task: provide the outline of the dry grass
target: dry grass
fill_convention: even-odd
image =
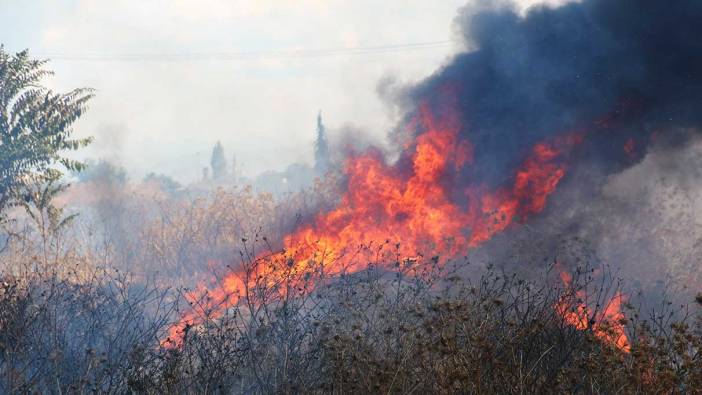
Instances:
[[[371,262],[367,271],[328,278],[321,262],[302,271],[273,256],[258,260],[261,250],[275,248],[255,235],[276,228],[280,233],[300,219],[286,213],[307,211],[311,200],[299,195],[282,205],[248,190],[219,191],[211,197],[153,202],[140,223],[124,227],[135,232],[122,239],[102,238],[101,244],[84,235],[78,225],[43,235],[18,222],[7,229],[15,235],[4,251],[0,295],[0,392],[7,393],[353,393],[694,393],[702,392],[702,326],[697,305],[673,311],[668,303],[648,313],[628,305],[626,326],[632,349],[628,354],[602,342],[591,330],[577,330],[557,313],[556,304],[577,305],[584,290],[595,304],[612,296],[618,289],[617,282],[582,267],[569,286],[563,286],[551,270],[527,280],[489,268],[468,274],[462,261],[446,264],[438,257],[396,263],[377,261],[363,248],[355,255],[359,261]],[[178,288],[167,285],[190,282],[209,260],[222,269],[227,264],[250,281],[238,304],[217,315],[206,300],[185,300]],[[159,346],[167,329],[180,312],[194,307],[202,323],[188,328],[181,348]],[[276,281],[254,277],[263,264]],[[147,206],[129,205],[132,214]]]

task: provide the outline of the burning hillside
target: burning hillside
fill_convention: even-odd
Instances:
[[[0,43],[0,158],[3,164],[0,193],[0,393],[531,393],[700,393],[702,388],[702,219],[702,111],[702,3],[691,0],[585,0],[518,12],[506,3],[473,2],[461,9],[455,22],[465,47],[424,80],[401,88],[385,80],[379,90],[395,108],[389,147],[379,148],[358,127],[345,127],[343,148],[318,116],[313,166],[300,163],[265,173],[261,183],[248,179],[218,141],[199,181],[184,185],[164,174],[150,171],[142,183],[130,181],[127,171],[110,162],[78,162],[64,152],[88,145],[92,139],[73,139],[71,126],[82,116],[94,92],[85,88],[58,95],[40,84],[49,71],[25,51],[10,55]],[[336,51],[300,51],[293,59],[341,54]],[[369,47],[357,55],[426,46]],[[290,184],[275,194],[255,186]],[[72,173],[74,185],[60,171]],[[169,62],[191,57],[166,57]]]
[[[401,265],[421,265],[425,263],[421,258],[427,251],[444,260],[452,258],[490,239],[493,235],[506,229],[515,221],[523,221],[544,209],[548,197],[566,173],[568,155],[583,139],[584,133],[573,133],[536,144],[513,176],[513,184],[495,190],[479,185],[463,188],[464,200],[459,204],[452,202],[453,188],[461,183],[451,178],[461,174],[462,167],[473,165],[473,147],[469,141],[458,136],[458,125],[452,120],[436,120],[426,106],[422,106],[417,120],[411,123],[422,129],[413,145],[411,170],[385,164],[383,158],[374,152],[349,158],[345,166],[346,192],[335,209],[319,215],[312,224],[303,226],[285,238],[285,250],[270,256],[266,254],[255,259],[262,261],[261,268],[252,274],[234,270],[212,288],[202,286],[186,296],[196,308],[184,316],[180,322],[172,327],[164,344],[179,344],[186,329],[201,323],[202,317],[215,318],[239,302],[239,298],[260,281],[281,292],[303,287],[303,281],[278,288],[278,284],[284,280],[281,275],[296,277],[302,273],[320,271],[330,277],[367,270],[372,264],[365,255],[358,254],[359,249],[373,250],[376,256],[374,261],[390,271]],[[559,309],[568,322],[580,329],[588,329],[591,315],[585,306],[578,306],[578,313],[568,313]],[[597,325],[622,315],[613,303],[606,314],[597,319]],[[623,341],[613,343],[626,350],[626,336]]]

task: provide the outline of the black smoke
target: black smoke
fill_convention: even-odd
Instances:
[[[456,21],[466,45],[474,50],[455,56],[448,64],[409,92],[409,103],[428,103],[439,116],[446,108],[447,92],[454,96],[451,112],[457,108],[464,134],[475,146],[475,161],[463,178],[498,184],[506,181],[534,144],[553,136],[577,130],[589,133],[579,155],[589,162],[597,162],[608,173],[632,164],[631,158],[622,152],[625,143],[633,138],[638,157],[642,158],[650,142],[655,139],[678,145],[686,142],[684,130],[697,128],[702,121],[702,2],[697,0],[587,0],[554,8],[538,7],[521,16],[513,7],[503,5],[481,10],[471,4],[460,11]]]

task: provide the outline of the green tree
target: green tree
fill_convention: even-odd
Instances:
[[[221,142],[217,141],[213,149],[210,163],[212,170],[212,175],[213,179],[218,180],[222,180],[226,176],[227,172],[227,163],[224,152]]]
[[[93,91],[89,89],[76,89],[67,93],[55,93],[39,84],[43,78],[53,73],[45,68],[47,61],[32,59],[26,50],[13,55],[6,52],[3,46],[0,46],[0,214],[16,200],[24,187],[38,180],[54,180],[62,175],[62,168],[72,171],[80,171],[83,167],[82,163],[65,157],[64,153],[90,144],[91,138],[71,139],[73,132],[72,126],[86,110],[87,103],[93,96]]]

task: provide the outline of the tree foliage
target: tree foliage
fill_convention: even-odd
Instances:
[[[89,159],[84,162],[85,169],[75,174],[80,182],[90,182],[104,186],[112,186],[122,188],[126,186],[128,182],[128,177],[126,169],[120,165],[104,159],[101,159],[97,161]]]
[[[72,125],[85,113],[87,103],[93,96],[93,90],[84,88],[75,89],[67,93],[56,93],[40,84],[42,79],[53,73],[45,68],[47,61],[32,59],[26,50],[13,55],[5,51],[4,47],[0,46],[0,213],[10,204],[22,188],[37,179],[56,179],[62,174],[61,167],[71,171],[80,171],[83,167],[82,163],[64,156],[65,152],[79,149],[90,143],[90,138],[74,139]]]

